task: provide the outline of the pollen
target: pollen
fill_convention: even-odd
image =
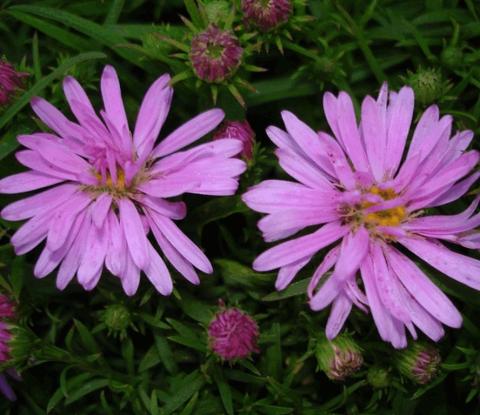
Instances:
[[[103,180],[102,175],[98,172],[94,174],[98,180],[100,184],[93,189],[97,191],[110,193],[110,194],[119,196],[123,195],[129,191],[129,190],[126,184],[125,178],[125,174],[123,169],[117,169],[117,178],[116,182],[114,182],[109,172],[107,172],[106,180]]]
[[[387,226],[392,227],[400,225],[406,216],[406,210],[404,206],[399,206],[372,213],[368,213],[363,216],[363,222],[368,225],[373,226]],[[385,201],[394,199],[398,196],[394,190],[390,188],[384,189],[380,189],[376,186],[372,186],[369,190],[369,194],[380,195]],[[369,202],[365,202],[360,206],[364,209],[375,205],[375,203]]]

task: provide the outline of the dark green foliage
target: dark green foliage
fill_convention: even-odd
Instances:
[[[238,197],[212,198],[187,196],[188,216],[179,226],[205,249],[215,266],[215,275],[202,277],[202,284],[196,288],[175,275],[175,292],[168,298],[161,297],[145,280],[135,297],[126,298],[117,279],[105,274],[98,288],[87,294],[74,283],[62,293],[56,289],[54,275],[35,281],[31,270],[40,250],[17,259],[7,241],[19,224],[1,221],[0,283],[19,303],[18,359],[23,382],[12,382],[19,399],[13,404],[0,397],[0,413],[13,415],[52,414],[95,414],[134,415],[303,414],[453,415],[480,413],[480,294],[452,281],[429,268],[424,270],[449,295],[464,315],[464,328],[449,331],[438,346],[444,363],[436,380],[420,387],[401,377],[394,367],[393,349],[381,341],[370,316],[355,310],[345,326],[363,351],[364,367],[343,383],[334,383],[317,370],[315,355],[317,339],[322,338],[327,312],[312,314],[306,302],[305,289],[313,268],[304,269],[293,284],[283,292],[274,292],[274,273],[259,274],[250,269],[251,262],[266,246],[255,226],[260,216],[248,210]],[[269,124],[279,124],[280,109],[290,109],[316,129],[327,129],[321,106],[322,92],[344,90],[351,93],[357,106],[365,94],[375,95],[384,80],[395,90],[406,82],[418,83],[419,72],[430,70],[444,82],[430,95],[416,103],[416,117],[432,101],[440,103],[442,113],[454,114],[456,129],[472,129],[477,134],[473,146],[479,149],[480,115],[480,4],[474,0],[344,0],[311,0],[297,7],[298,28],[288,27],[262,38],[266,43],[255,45],[259,38],[246,31],[238,11],[227,15],[239,32],[244,46],[251,49],[248,64],[238,70],[241,77],[255,88],[240,90],[246,105],[243,109],[225,86],[219,85],[217,103],[232,119],[248,118],[258,135],[254,161],[242,179],[239,194],[261,179],[282,176],[264,131]],[[165,0],[0,0],[0,54],[31,75],[13,105],[0,111],[0,177],[21,170],[12,153],[18,146],[15,136],[43,128],[26,105],[32,96],[41,95],[68,113],[61,89],[61,79],[69,73],[81,81],[99,109],[98,79],[103,65],[110,62],[119,72],[129,119],[133,121],[144,92],[154,79],[168,70],[174,77],[185,70],[184,56],[163,38],[184,43],[188,32],[178,15],[186,16],[200,27],[207,17],[195,1]],[[230,366],[209,353],[206,327],[216,311],[219,298],[255,316],[260,328],[260,353]],[[176,84],[175,98],[164,132],[212,105],[212,91],[190,78]],[[468,203],[471,196],[441,209],[443,213],[460,212]],[[1,196],[2,206],[15,198]],[[239,1],[222,2],[238,6]]]

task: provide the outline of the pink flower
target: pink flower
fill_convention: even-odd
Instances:
[[[246,22],[256,26],[263,31],[268,31],[288,21],[289,17],[292,12],[292,4],[291,0],[242,0],[242,9]]]
[[[212,321],[209,326],[208,331],[211,350],[225,360],[230,360],[239,359],[247,357],[253,352],[258,352],[257,341],[259,334],[258,327],[254,319],[247,314],[236,308],[222,309]]]
[[[212,266],[202,251],[180,231],[173,221],[185,218],[186,208],[183,202],[166,200],[186,192],[207,195],[233,195],[237,189],[239,176],[245,169],[245,162],[232,157],[242,150],[242,142],[232,139],[221,140],[183,149],[215,128],[225,116],[220,109],[209,110],[195,117],[169,134],[156,146],[156,140],[169,111],[173,90],[169,85],[170,76],[163,75],[153,83],[143,99],[132,136],[129,128],[116,71],[110,66],[105,66],[101,80],[101,89],[104,106],[98,117],[85,92],[74,78],[68,76],[63,83],[65,94],[78,123],[70,121],[57,109],[42,98],[34,98],[31,104],[35,113],[53,132],[19,136],[18,140],[28,149],[16,153],[17,159],[32,170],[7,177],[0,181],[0,193],[24,192],[50,187],[41,193],[13,203],[2,209],[2,218],[9,220],[27,220],[10,239],[18,255],[28,252],[46,239],[46,245],[34,268],[35,277],[43,278],[58,266],[57,287],[63,290],[76,274],[79,283],[87,290],[93,289],[99,281],[104,265],[114,275],[119,277],[126,293],[131,296],[137,291],[141,270],[161,294],[168,295],[172,290],[172,280],[163,260],[147,237],[151,230],[166,259],[191,283],[198,284],[199,278],[194,267],[206,273],[212,273]]]
[[[210,25],[206,30],[198,34],[192,39],[189,57],[196,75],[201,79],[208,82],[220,82],[228,78],[234,74],[241,62],[243,51],[238,40],[231,32],[220,29],[214,25]]]
[[[214,140],[228,138],[233,138],[242,141],[243,145],[243,149],[241,155],[247,160],[251,160],[253,156],[253,148],[255,141],[255,134],[247,120],[241,121],[227,121],[223,122],[219,128],[214,132],[213,138]]]
[[[480,261],[450,250],[438,239],[474,248],[480,248],[478,233],[473,229],[480,224],[480,214],[473,215],[480,200],[475,200],[466,211],[457,215],[437,215],[420,217],[423,209],[446,204],[461,197],[478,178],[480,172],[472,172],[479,159],[478,151],[465,151],[474,136],[471,131],[458,132],[451,138],[452,116],[440,117],[436,105],[428,108],[419,121],[408,149],[406,145],[413,113],[414,97],[412,89],[407,87],[389,94],[385,83],[377,100],[367,95],[362,104],[360,126],[356,121],[352,101],[344,91],[337,97],[328,92],[324,96],[324,112],[336,139],[324,132],[317,133],[288,111],[282,113],[287,132],[275,127],[268,127],[267,134],[278,147],[276,153],[283,169],[297,181],[267,180],[249,190],[242,198],[253,210],[269,214],[258,222],[265,240],[270,242],[288,237],[309,226],[324,225],[317,230],[269,249],[256,259],[253,266],[258,272],[280,269],[276,283],[277,290],[284,289],[315,254],[340,239],[342,243],[330,249],[313,275],[308,288],[310,307],[316,311],[332,306],[326,329],[327,338],[332,339],[340,332],[354,304],[362,310],[370,309],[381,337],[398,348],[406,347],[405,327],[416,338],[416,326],[435,342],[444,335],[442,324],[452,327],[461,327],[462,316],[443,292],[437,288],[416,264],[396,247],[404,247],[444,274],[475,289],[480,290]]]
[[[15,92],[22,84],[22,80],[29,74],[17,72],[13,66],[8,62],[0,59],[0,107],[8,103]]]

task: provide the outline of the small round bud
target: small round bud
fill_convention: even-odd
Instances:
[[[109,332],[116,333],[124,333],[130,325],[132,321],[130,311],[124,305],[120,304],[114,304],[107,306],[103,313],[103,320]]]
[[[286,22],[287,22],[292,12],[292,2],[289,0],[242,0],[242,9],[246,23],[260,29],[261,31],[266,32],[273,29]]]
[[[461,49],[455,46],[449,46],[442,50],[441,57],[441,61],[446,67],[451,68],[455,68],[463,64],[463,53]]]
[[[22,86],[23,80],[29,74],[17,72],[12,65],[8,62],[0,59],[0,107],[9,103],[16,90]]]
[[[194,37],[191,42],[191,47],[189,57],[196,75],[201,79],[207,82],[215,83],[220,82],[232,76],[238,68],[241,62],[243,51],[238,40],[231,32],[222,30],[211,24],[207,29]]]
[[[423,105],[428,105],[433,103],[441,98],[448,88],[448,83],[444,80],[440,71],[435,68],[429,68],[425,69],[419,68],[416,73],[410,74],[407,81],[413,89],[415,93],[415,98]]]
[[[343,334],[330,341],[326,338],[321,339],[317,344],[316,351],[316,356],[319,368],[332,380],[340,381],[344,380],[358,370],[363,365],[363,358],[360,347],[356,343],[349,335]]]
[[[210,23],[216,24],[226,20],[227,16],[229,15],[231,6],[227,1],[221,0],[215,0],[210,2],[205,5],[205,11],[207,18]]]
[[[367,379],[370,385],[375,388],[383,388],[387,387],[390,383],[390,376],[387,370],[381,367],[373,366],[368,371],[367,375]]]
[[[232,360],[246,358],[253,352],[258,352],[257,342],[259,334],[258,325],[252,317],[237,308],[224,308],[215,315],[208,328],[209,342],[212,351],[224,360]]]
[[[421,384],[427,384],[437,375],[441,361],[441,357],[438,350],[434,347],[430,345],[421,343],[415,343],[406,349],[399,351],[397,356],[396,365],[399,371],[406,377],[416,383]]]
[[[216,140],[216,139],[231,138],[240,140],[243,144],[243,149],[241,155],[247,160],[251,160],[253,155],[253,148],[255,140],[255,134],[247,120],[241,121],[227,121],[223,122],[221,126],[214,132],[213,139]]]

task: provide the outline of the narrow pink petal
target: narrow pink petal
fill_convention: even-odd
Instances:
[[[133,261],[138,268],[143,269],[148,265],[150,257],[148,250],[148,241],[143,228],[142,221],[136,207],[129,199],[121,198],[117,202],[119,209],[121,226],[126,237],[128,247]]]
[[[15,157],[22,165],[31,169],[33,173],[37,173],[53,177],[64,180],[77,181],[77,175],[74,173],[68,172],[55,166],[35,151],[27,150],[23,150],[15,153]]]
[[[37,97],[33,97],[30,103],[33,110],[40,119],[51,129],[57,133],[60,137],[73,137],[79,139],[83,139],[84,131],[80,126],[70,121],[55,107],[43,98]]]
[[[62,207],[52,214],[51,223],[49,227],[47,241],[47,246],[51,251],[55,251],[63,245],[67,239],[69,235],[74,222],[78,214],[84,210],[92,202],[89,194],[82,192],[77,192],[66,202],[62,206]]]
[[[140,278],[140,270],[135,264],[128,251],[125,252],[126,260],[126,266],[122,276],[120,277],[123,289],[128,296],[133,296],[137,291],[139,286]],[[148,263],[150,265],[150,259]]]
[[[153,158],[163,157],[176,151],[196,141],[217,127],[224,118],[224,112],[220,109],[213,109],[200,114],[187,122],[168,135],[153,151]]]
[[[437,143],[440,136],[437,126],[438,126],[439,116],[439,109],[437,105],[429,106],[422,115],[415,129],[412,140],[410,144],[407,159],[412,157],[418,153],[423,160],[430,153]]]
[[[156,239],[163,253],[168,260],[179,273],[183,276],[190,282],[196,285],[200,284],[200,280],[195,270],[191,264],[184,258],[163,235],[153,221],[150,218],[151,228]]]
[[[398,169],[403,155],[407,137],[410,129],[414,106],[414,95],[413,90],[409,87],[403,87],[399,92],[394,102],[389,106],[388,111],[387,147],[385,166],[389,177],[393,177]]]
[[[127,254],[124,253],[127,251],[126,240],[116,214],[113,211],[109,211],[107,217],[109,232],[109,236],[108,247],[105,262],[107,269],[114,275],[120,277],[124,272],[126,265],[126,260]]]
[[[33,172],[25,172],[12,175],[0,180],[0,193],[12,194],[26,192],[50,186],[65,181],[61,178],[55,177],[32,171]]]
[[[280,244],[266,251],[256,258],[253,264],[253,268],[257,271],[268,271],[288,265],[314,253],[334,242],[348,233],[349,228],[340,224],[339,222],[333,222],[325,225],[315,232]]]
[[[399,239],[400,243],[430,265],[454,279],[464,284],[477,290],[480,290],[480,261],[454,252],[448,249],[438,241],[417,237],[419,238],[405,238]]]
[[[280,291],[284,289],[288,286],[298,273],[310,260],[311,256],[306,257],[308,258],[304,258],[286,266],[282,267],[279,271],[275,282],[275,286],[276,290]]]
[[[112,196],[107,193],[103,193],[93,202],[91,211],[92,213],[92,218],[95,225],[99,228],[101,228],[103,223],[106,219],[107,215],[110,210],[112,202]]]
[[[160,231],[167,239],[178,251],[183,256],[198,269],[208,274],[214,271],[210,262],[203,252],[188,238],[181,231],[175,224],[175,223],[168,218],[158,214],[150,209],[149,214],[153,221]]]
[[[193,190],[200,184],[198,180],[189,180],[192,178],[178,175],[173,177],[168,177],[156,179],[152,179],[144,183],[140,184],[137,188],[141,191],[152,197],[165,198],[174,197]]]
[[[125,126],[128,127],[128,122],[123,103],[119,79],[115,70],[112,66],[106,65],[103,71],[101,79],[101,90],[105,111],[107,116],[111,120],[117,131],[121,132]]]
[[[334,300],[329,318],[327,322],[326,329],[326,335],[329,340],[331,340],[335,338],[344,326],[345,322],[349,315],[352,308],[352,302],[344,295],[340,295]]]
[[[135,146],[139,154],[144,154],[144,152],[150,152],[168,114],[173,93],[173,89],[167,85],[170,80],[170,75],[166,74],[156,80],[149,88],[144,97],[138,114],[133,136]]]
[[[340,254],[335,266],[334,275],[338,277],[340,281],[345,281],[351,278],[357,271],[360,267],[364,259],[368,252],[370,244],[370,239],[369,232],[361,225],[354,233],[350,232],[343,238],[340,249]]]
[[[64,202],[74,194],[78,190],[78,186],[73,184],[64,184],[52,188],[30,197],[19,200],[8,205],[1,211],[2,218],[8,220],[15,221],[27,219],[45,211],[50,210],[55,207]]]
[[[427,207],[440,206],[454,201],[465,195],[465,194],[470,188],[474,183],[476,183],[480,176],[480,172],[475,172],[466,178],[458,182],[445,192],[443,193],[428,204]]]
[[[177,220],[184,219],[186,215],[186,204],[183,202],[172,202],[165,200],[161,198],[144,195],[139,195],[135,197],[138,202],[162,215],[166,216],[172,219]]]
[[[166,296],[170,295],[173,290],[173,286],[171,277],[169,272],[164,262],[154,248],[150,244],[149,248],[150,260],[149,264],[144,271],[146,275],[151,282],[155,287],[161,294]]]
[[[386,250],[386,257],[392,268],[404,286],[417,301],[424,308],[434,317],[448,326],[457,328],[461,326],[462,322],[462,316],[447,296],[434,284],[430,280],[418,267],[414,262],[394,248],[389,246]]]
[[[95,111],[85,91],[77,80],[70,76],[64,77],[63,85],[63,89],[68,102],[72,111],[78,120],[80,121],[81,116],[78,112],[78,108],[73,102],[78,102],[82,104],[83,108],[87,111],[90,116],[96,117]]]

